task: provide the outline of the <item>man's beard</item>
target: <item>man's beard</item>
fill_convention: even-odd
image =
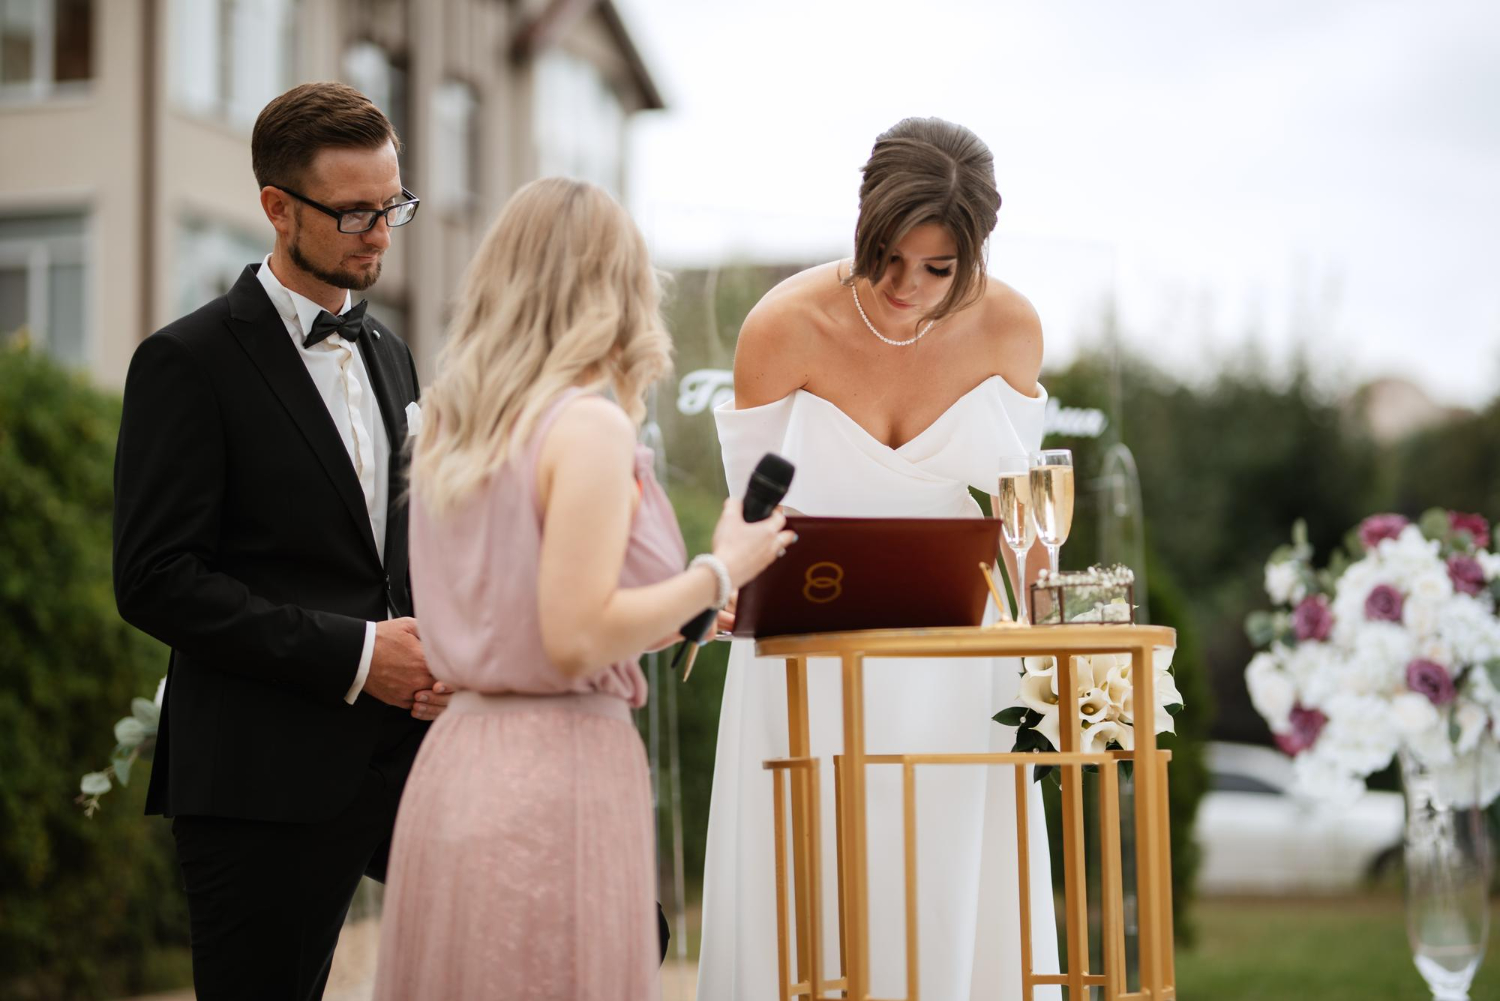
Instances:
[[[293,238],[289,250],[290,259],[298,268],[322,282],[336,288],[357,291],[366,290],[378,280],[381,271],[382,261],[378,258],[372,271],[360,272],[338,269],[328,269],[318,266],[301,252],[300,240]]]

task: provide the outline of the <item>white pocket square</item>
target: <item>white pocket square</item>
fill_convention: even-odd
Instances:
[[[405,409],[405,416],[408,427],[408,437],[413,437],[421,434],[423,417],[420,406],[415,402],[410,402]]]

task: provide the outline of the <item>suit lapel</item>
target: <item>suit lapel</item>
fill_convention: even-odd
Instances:
[[[323,466],[373,557],[379,558],[361,486],[343,442],[324,403],[285,328],[284,323],[256,276],[256,265],[248,266],[228,295],[231,316],[228,325]]]
[[[383,335],[377,337],[372,326],[359,340],[358,345],[372,383],[389,442],[391,471],[395,471],[398,456],[405,442],[407,427],[404,404],[392,386],[393,360],[385,343],[390,338]]]
[[[377,333],[372,322],[358,344],[378,402],[389,444],[387,507],[385,526],[385,564],[396,590],[404,594],[406,532],[404,491],[407,466],[406,445],[408,429],[405,407],[415,396],[415,388],[401,377],[406,370],[394,336],[386,332]]]

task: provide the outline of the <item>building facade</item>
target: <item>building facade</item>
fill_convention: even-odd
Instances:
[[[121,385],[135,345],[153,330],[226,290],[245,265],[268,252],[273,233],[262,215],[250,164],[249,129],[263,104],[299,81],[340,78],[370,95],[391,118],[403,140],[402,182],[424,200],[416,221],[397,235],[379,283],[368,293],[376,314],[410,341],[424,376],[431,368],[452,296],[472,251],[506,198],[529,179],[554,173],[588,179],[622,196],[627,122],[636,111],[663,107],[660,96],[614,5],[604,0],[7,0],[0,4],[0,338],[20,336],[107,385]]]

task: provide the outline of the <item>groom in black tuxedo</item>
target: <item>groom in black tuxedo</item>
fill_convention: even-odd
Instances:
[[[364,96],[342,84],[303,84],[269,103],[253,127],[252,158],[262,206],[277,235],[271,255],[247,267],[230,292],[155,333],[138,347],[129,369],[115,469],[114,582],[120,615],[172,648],[147,812],[171,817],[188,898],[195,984],[199,1000],[321,998],[340,927],[361,876],[383,877],[397,803],[422,735],[450,697],[428,672],[413,615],[407,563],[406,439],[420,428],[417,379],[409,349],[349,295],[374,285],[394,228],[411,221],[418,202],[400,183],[397,136],[385,116]]]

